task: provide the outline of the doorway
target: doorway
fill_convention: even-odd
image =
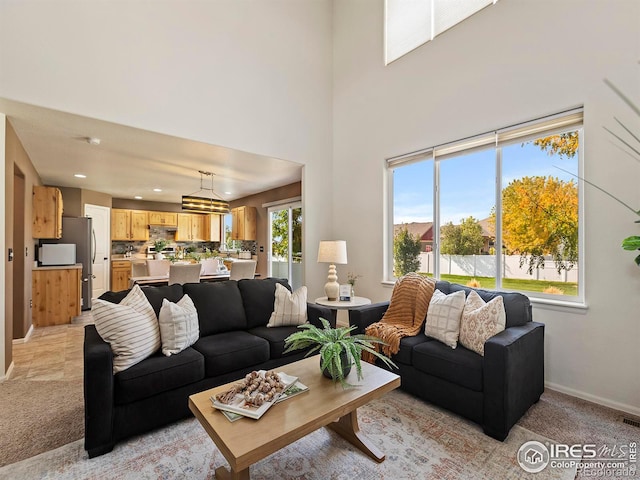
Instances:
[[[109,289],[109,261],[111,249],[110,232],[110,208],[91,204],[85,204],[84,209],[84,215],[92,218],[92,224],[93,230],[92,235],[93,277],[91,298],[96,299]]]
[[[294,290],[303,285],[302,227],[302,205],[300,201],[288,204],[275,206],[268,208],[269,220],[269,242],[270,248],[268,254],[269,277],[286,278]]]
[[[13,248],[14,256],[12,270],[13,270],[12,281],[13,292],[12,296],[13,312],[13,339],[17,339],[24,338],[29,327],[29,322],[26,305],[25,279],[26,254],[28,254],[25,243],[25,178],[23,173],[19,170],[18,166],[14,164],[13,199],[13,213],[14,217],[13,226]]]

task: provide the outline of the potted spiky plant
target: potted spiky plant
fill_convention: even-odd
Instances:
[[[164,239],[158,239],[154,241],[155,257],[155,259],[160,260],[164,259],[164,255],[162,251],[168,244],[168,242]]]
[[[350,372],[351,368],[355,363],[358,381],[362,379],[361,352],[366,351],[383,361],[389,367],[397,367],[389,358],[375,350],[374,344],[385,344],[381,339],[361,334],[349,335],[356,326],[332,328],[326,319],[320,318],[323,328],[319,328],[311,324],[304,324],[297,327],[302,330],[289,335],[285,340],[285,353],[296,350],[312,347],[306,355],[307,356],[318,351],[320,355],[320,368],[325,376],[332,379],[336,382],[340,382],[343,387],[352,386],[345,379]]]

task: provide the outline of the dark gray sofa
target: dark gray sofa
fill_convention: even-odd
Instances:
[[[119,440],[151,430],[189,416],[188,395],[239,379],[252,370],[271,369],[302,359],[306,352],[300,351],[284,354],[284,338],[296,331],[296,327],[266,328],[268,321],[273,310],[276,281],[291,289],[286,280],[268,278],[263,280],[255,279],[142,288],[158,316],[164,298],[176,303],[185,293],[190,296],[198,312],[200,338],[196,343],[178,354],[165,357],[160,351],[139,363],[114,375],[110,345],[101,339],[94,325],[85,326],[84,357],[85,448],[92,457],[108,453]],[[330,309],[314,304],[307,304],[308,321],[320,327],[319,317],[332,321]],[[104,293],[100,298],[116,303],[120,302],[129,291]]]
[[[400,344],[400,351],[391,358],[397,364],[401,378],[401,388],[423,399],[448,409],[481,425],[486,434],[501,441],[505,439],[511,428],[533,403],[537,402],[544,390],[544,324],[532,321],[531,305],[527,296],[518,293],[474,289],[486,302],[498,295],[503,296],[506,315],[506,329],[485,342],[484,357],[460,345],[453,349],[427,336],[423,332],[416,336],[403,338]],[[349,313],[350,324],[358,328],[353,333],[363,333],[367,326],[381,319],[388,307],[389,301],[352,309]],[[447,294],[463,289],[466,296],[471,288],[445,281],[437,281],[436,288]]]

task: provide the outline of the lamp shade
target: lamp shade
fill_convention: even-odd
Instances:
[[[346,241],[342,240],[337,240],[335,241],[320,241],[318,253],[318,263],[345,264],[347,263],[347,250]]]
[[[211,213],[224,215],[230,213],[229,203],[225,201],[212,198],[201,197],[190,195],[182,196],[182,207],[183,211],[188,211],[200,213]]]

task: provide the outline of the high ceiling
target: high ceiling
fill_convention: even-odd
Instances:
[[[273,188],[293,183],[301,179],[302,165],[293,162],[152,132],[17,102],[0,98],[0,112],[5,113],[44,183],[48,185],[80,188],[106,193],[116,198],[132,199],[139,195],[146,201],[180,203],[182,194],[190,194],[200,190],[200,170],[214,173],[213,188],[218,196],[229,201]],[[88,138],[100,138],[99,146],[90,144]],[[205,177],[204,187],[211,188],[211,178]],[[74,174],[84,174],[87,178],[76,178]],[[208,196],[209,192],[204,191],[201,196]]]

